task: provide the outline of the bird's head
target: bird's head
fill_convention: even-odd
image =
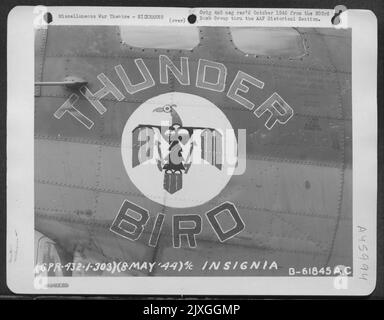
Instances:
[[[153,112],[159,112],[172,113],[172,112],[176,106],[175,104],[167,104],[162,107],[159,107],[154,109]]]

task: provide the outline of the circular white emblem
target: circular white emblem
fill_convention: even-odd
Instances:
[[[231,178],[237,162],[237,146],[235,134],[230,123],[222,111],[210,101],[195,95],[176,92],[171,92],[154,97],[141,104],[133,113],[128,120],[123,131],[121,147],[123,162],[129,177],[135,186],[148,198],[165,206],[183,208],[200,205],[210,200],[221,192]]]

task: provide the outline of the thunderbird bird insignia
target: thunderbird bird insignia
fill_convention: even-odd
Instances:
[[[156,107],[152,112],[162,112],[170,115],[170,119],[169,126],[147,125],[140,125],[135,128],[132,133],[132,166],[135,167],[141,164],[143,161],[143,157],[140,157],[140,150],[143,144],[147,143],[149,136],[153,138],[154,146],[158,152],[153,154],[158,156],[157,162],[157,166],[159,170],[164,172],[164,180],[163,185],[165,190],[171,194],[173,194],[183,188],[183,174],[187,174],[192,164],[192,152],[197,140],[201,142],[201,158],[221,171],[222,167],[222,136],[220,132],[213,128],[193,127],[184,126],[181,118],[176,110],[177,106],[174,104],[168,104],[161,107]],[[149,154],[151,150],[147,149],[147,155],[144,159],[148,159]],[[199,139],[195,139],[194,135],[198,135]],[[162,147],[164,143],[166,147]]]

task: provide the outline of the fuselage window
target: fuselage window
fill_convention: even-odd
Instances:
[[[231,34],[234,45],[245,54],[276,57],[289,57],[293,58],[302,56],[306,53],[302,36],[295,28],[277,28],[255,27],[233,27],[231,30]]]
[[[159,26],[161,27],[149,26],[120,26],[120,32],[122,43],[128,46],[141,48],[166,49],[187,50],[191,50],[199,44],[199,32],[197,27],[167,27]]]

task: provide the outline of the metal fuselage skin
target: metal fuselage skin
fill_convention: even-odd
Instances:
[[[86,80],[90,92],[97,92],[102,86],[97,76],[103,72],[126,97],[120,102],[110,94],[100,100],[107,111],[101,116],[76,88],[61,86],[36,86],[35,103],[35,228],[70,253],[80,252],[91,261],[192,261],[196,264],[206,261],[276,261],[279,267],[275,275],[286,275],[289,267],[350,265],[352,261],[352,216],[351,39],[349,30],[297,29],[306,54],[293,58],[278,52],[273,56],[248,55],[235,46],[228,27],[202,27],[198,29],[200,42],[193,50],[160,49],[131,47],[122,41],[119,27],[105,26],[49,26],[47,30],[36,30],[35,45],[35,82],[55,82],[72,75]],[[210,201],[197,207],[182,209],[165,207],[146,198],[131,181],[124,168],[120,147],[122,131],[128,118],[141,103],[154,96],[173,91],[194,94],[208,99],[221,109],[235,129],[246,129],[246,172],[241,175],[234,175],[221,193]],[[266,115],[258,118],[251,111],[230,99],[225,93],[239,70],[249,74],[265,83],[263,89],[252,87],[243,95],[257,107],[276,91],[294,110],[294,116],[284,125],[277,124],[270,131],[265,127]],[[138,241],[127,240],[110,231],[111,224],[125,198],[149,211],[151,218]],[[218,240],[204,214],[226,200],[235,204],[246,226],[244,232],[223,243]],[[196,240],[197,248],[191,248],[183,241],[182,248],[173,248],[172,217],[177,214],[200,214],[203,221],[203,230]],[[196,75],[199,58],[223,63],[228,71],[225,92],[217,92],[196,87]],[[134,84],[142,80],[134,60],[142,58],[156,83],[152,88],[130,95],[124,88],[114,69],[115,65],[122,65]],[[179,67],[181,57],[188,57],[190,85],[181,85],[171,74],[167,84],[159,83],[159,55],[166,55]],[[79,97],[77,107],[95,124],[89,129],[69,115],[57,119],[52,115],[75,92]],[[184,273],[190,275],[271,275],[268,270],[219,270],[202,273],[198,269]],[[166,216],[157,247],[147,245],[155,217],[160,211]],[[151,272],[143,270],[143,275],[184,275],[155,267]],[[231,221],[222,216],[222,224],[231,227]]]

